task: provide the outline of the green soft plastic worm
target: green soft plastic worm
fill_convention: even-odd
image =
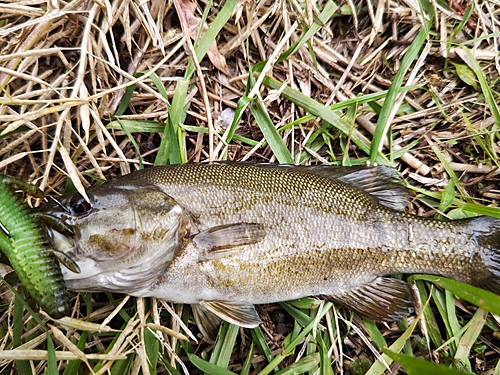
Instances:
[[[25,289],[39,306],[53,318],[59,318],[70,314],[70,301],[60,267],[46,233],[41,227],[40,221],[27,209],[16,195],[12,185],[16,185],[23,190],[36,197],[43,197],[43,193],[33,185],[7,176],[0,175],[0,249],[10,261],[11,265]]]

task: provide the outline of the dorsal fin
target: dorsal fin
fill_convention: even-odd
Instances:
[[[385,207],[401,211],[405,209],[411,200],[411,195],[409,191],[406,187],[405,181],[396,169],[388,166],[352,166],[346,167],[330,165],[299,166],[287,164],[262,163],[256,164],[249,162],[239,162],[239,164],[253,165],[260,168],[279,169],[288,169],[298,171],[307,174],[315,174],[338,183],[342,183],[363,191],[370,195],[380,204]],[[225,164],[230,165],[234,162],[219,162],[213,164]]]

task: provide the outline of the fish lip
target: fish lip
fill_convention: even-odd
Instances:
[[[76,243],[74,239],[68,235],[63,233],[52,227],[47,226],[46,231],[51,241],[54,246],[54,249],[65,254],[73,251],[76,247]]]

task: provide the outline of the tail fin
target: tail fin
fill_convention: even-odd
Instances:
[[[471,224],[474,231],[474,236],[478,244],[479,250],[475,259],[473,260],[475,273],[473,283],[480,287],[491,291],[500,295],[500,220],[492,217],[484,216],[472,220]]]

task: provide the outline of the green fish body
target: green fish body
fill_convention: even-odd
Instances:
[[[89,189],[90,205],[76,194],[63,197],[59,206],[50,204],[41,209],[44,213],[61,220],[76,233],[69,243],[60,236],[60,249],[76,261],[83,271],[78,275],[65,270],[64,275],[69,289],[88,290],[108,290],[140,296],[152,296],[174,302],[193,304],[197,321],[207,310],[228,321],[247,327],[255,327],[260,321],[252,305],[290,300],[308,296],[322,296],[377,320],[395,320],[411,312],[412,302],[405,282],[383,276],[394,273],[429,273],[441,275],[500,292],[500,219],[485,217],[445,222],[413,216],[404,212],[409,196],[398,173],[387,167],[355,167],[347,168],[326,166],[304,167],[233,163],[195,164],[148,168]]]

